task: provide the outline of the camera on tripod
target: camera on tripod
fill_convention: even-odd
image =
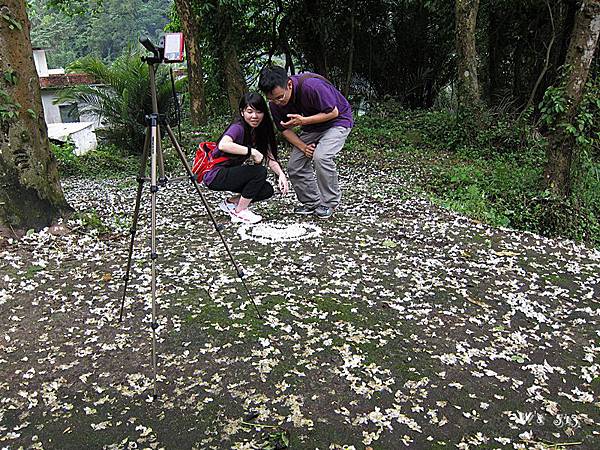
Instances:
[[[158,46],[156,46],[146,37],[142,37],[138,40],[145,48],[153,54],[153,56],[147,58],[154,63],[174,63],[183,62],[184,58],[184,38],[182,33],[167,33],[160,38]]]

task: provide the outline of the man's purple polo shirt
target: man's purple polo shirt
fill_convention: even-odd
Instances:
[[[276,127],[282,132],[285,128],[281,125],[281,121],[287,122],[289,119],[286,114],[300,114],[306,117],[321,113],[330,113],[336,106],[340,114],[336,118],[327,122],[316,124],[303,126],[301,131],[310,132],[319,132],[334,127],[352,128],[354,124],[350,105],[346,98],[331,84],[324,80],[319,78],[308,77],[303,80],[299,99],[297,99],[298,85],[298,79],[305,74],[300,74],[291,76],[293,88],[292,96],[287,105],[283,106],[276,105],[272,102],[269,103],[271,113]]]

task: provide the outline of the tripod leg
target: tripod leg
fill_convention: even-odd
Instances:
[[[167,182],[167,179],[165,175],[164,162],[164,158],[161,146],[160,137],[161,136],[160,129],[160,125],[158,125],[158,129],[157,134],[158,138],[157,143],[157,153],[158,175],[158,180],[161,186],[165,186]]]
[[[153,386],[154,398],[156,398],[157,392],[157,363],[156,340],[156,331],[158,327],[156,319],[156,261],[157,257],[156,234],[156,195],[158,190],[157,179],[157,167],[159,148],[159,141],[160,137],[158,132],[157,117],[152,125],[151,138],[151,230],[151,286],[152,308],[152,353],[153,375]]]
[[[130,274],[135,236],[137,231],[137,226],[142,192],[148,157],[148,149],[150,138],[150,129],[147,128],[143,150],[143,152],[140,163],[140,167],[137,179],[138,185],[131,229],[130,230],[131,238],[129,247],[127,267],[124,279],[124,285],[122,301],[120,312],[119,321],[120,323],[122,321],[124,306],[128,284],[129,284]]]
[[[188,175],[201,199],[202,202],[225,248],[228,255],[236,270],[236,272],[244,287],[248,296],[252,302],[259,317],[262,321],[262,317],[258,308],[243,278],[244,273],[242,269],[238,264],[233,255],[230,248],[221,232],[221,228],[217,223],[213,215],[209,205],[200,188],[197,180],[195,176],[192,172],[188,162],[170,126],[167,123],[166,129],[169,136]]]

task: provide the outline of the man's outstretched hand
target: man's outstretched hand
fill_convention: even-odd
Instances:
[[[286,122],[280,121],[281,125],[286,128],[291,128],[304,125],[304,116],[297,114],[287,114],[287,117],[290,119]]]

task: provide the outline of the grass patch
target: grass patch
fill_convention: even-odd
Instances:
[[[26,270],[25,274],[23,275],[25,279],[30,279],[34,278],[37,273],[44,271],[44,268],[36,265],[30,265]]]

